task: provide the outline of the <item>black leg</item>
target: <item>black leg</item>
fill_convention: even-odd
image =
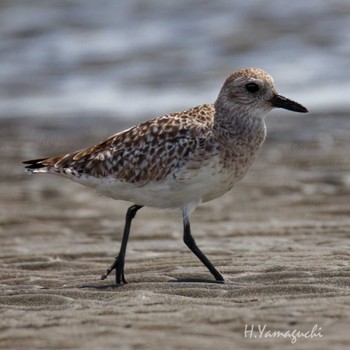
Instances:
[[[136,214],[138,210],[144,206],[136,205],[132,205],[134,206],[129,207],[127,211],[122,241],[119,253],[112,265],[107,269],[105,274],[100,277],[103,281],[115,268],[116,272],[116,283],[119,284],[122,282],[126,284],[127,282],[124,275],[124,269],[126,249],[130,231],[131,223]]]
[[[208,269],[210,271],[217,281],[224,281],[223,277],[220,273],[198,247],[191,233],[189,217],[185,214],[183,217],[184,233],[184,237],[183,235],[184,242],[190,249],[200,260]]]

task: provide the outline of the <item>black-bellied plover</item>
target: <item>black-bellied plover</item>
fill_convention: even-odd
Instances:
[[[131,223],[138,210],[145,206],[161,208],[181,208],[183,217],[183,238],[185,243],[209,270],[217,281],[225,281],[221,274],[198,247],[191,233],[190,226],[190,215],[199,204],[217,198],[231,189],[246,173],[262,145],[266,136],[265,115],[274,107],[305,113],[308,109],[295,102],[277,94],[272,77],[261,69],[249,68],[234,73],[227,78],[215,103],[201,105],[182,112],[169,114],[140,124],[109,137],[95,146],[63,155],[23,162],[30,173],[47,173],[60,175],[95,189],[100,193],[115,199],[124,200],[134,203],[127,211],[123,237],[119,253],[112,264],[101,278],[105,279],[115,268],[116,272],[116,284],[127,283],[124,274],[125,255]]]

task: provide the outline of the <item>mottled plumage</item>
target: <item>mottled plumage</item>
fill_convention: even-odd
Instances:
[[[181,168],[183,164],[192,159],[194,154],[204,147],[211,132],[214,110],[213,105],[203,105],[184,112],[170,114],[153,120],[147,121],[110,137],[95,146],[61,156],[45,159],[40,163],[46,166],[45,171],[58,173],[75,178],[90,176],[98,178],[112,177],[116,180],[141,186],[153,181],[161,181],[175,169]]]
[[[140,124],[112,136],[94,146],[64,155],[25,162],[29,171],[33,173],[49,173],[61,175],[88,186],[96,188],[98,192],[116,199],[128,200],[136,204],[135,212],[126,218],[131,221],[137,210],[143,206],[160,207],[179,207],[183,209],[184,220],[189,228],[189,216],[199,203],[214,199],[231,189],[238,180],[244,176],[264,141],[266,134],[264,116],[274,107],[280,107],[300,112],[307,112],[304,107],[277,94],[274,87],[273,79],[265,72],[259,69],[250,68],[233,73],[225,82],[215,103],[198,106],[183,112],[169,114]],[[219,273],[192,242],[186,243],[209,269],[218,280],[224,280]],[[111,268],[117,268],[117,284],[121,279],[125,282],[123,272],[124,260],[120,251],[119,260],[123,260],[121,269],[117,262]]]

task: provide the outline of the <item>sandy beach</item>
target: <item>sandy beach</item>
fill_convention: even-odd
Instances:
[[[182,226],[180,213],[173,210],[142,209],[133,224],[126,260],[126,274],[129,284],[115,287],[114,275],[101,282],[100,276],[112,261],[118,250],[125,213],[129,203],[115,201],[98,196],[91,190],[56,176],[30,176],[24,173],[22,160],[62,153],[88,146],[125,127],[111,118],[66,118],[50,119],[14,118],[0,120],[1,146],[0,305],[0,348],[5,349],[280,349],[345,349],[349,346],[350,296],[349,238],[350,234],[350,136],[347,113],[322,114],[302,116],[274,113],[267,121],[269,132],[263,150],[247,176],[230,192],[221,198],[200,206],[192,217],[192,229],[198,244],[227,279],[225,284],[213,283],[212,277],[182,242]],[[295,340],[289,334],[294,330],[302,332]]]

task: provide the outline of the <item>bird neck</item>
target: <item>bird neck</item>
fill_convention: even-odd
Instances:
[[[263,115],[262,117],[251,114],[247,108],[228,108],[223,104],[215,103],[215,112],[213,130],[222,134],[226,134],[230,138],[239,135],[241,136],[255,134],[266,134],[266,128]]]

